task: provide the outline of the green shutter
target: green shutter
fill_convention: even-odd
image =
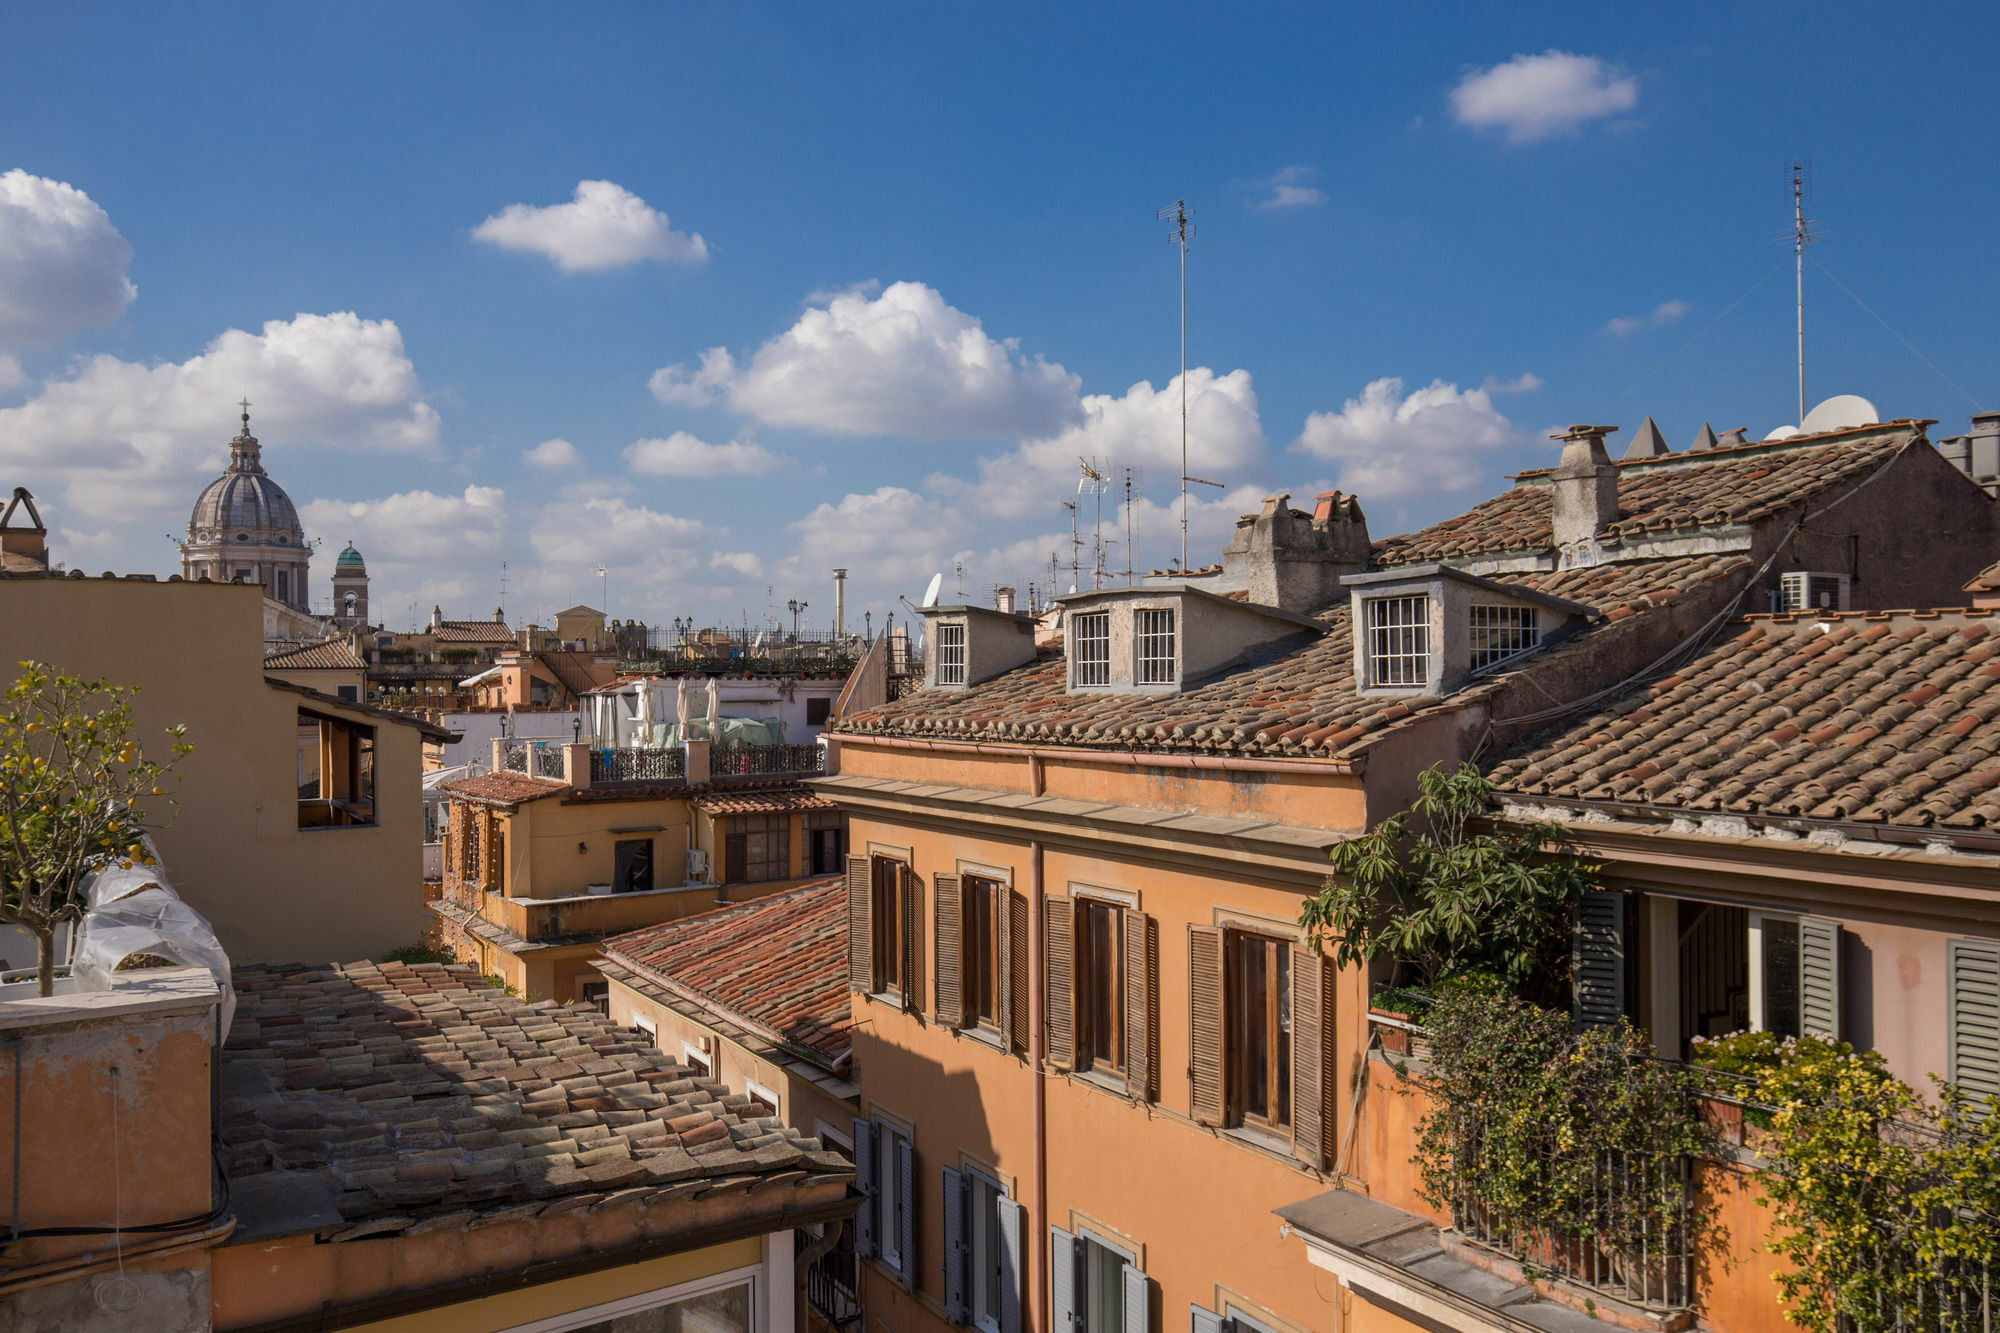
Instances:
[[[1625,917],[1625,894],[1615,891],[1591,890],[1584,893],[1577,910],[1573,939],[1573,981],[1576,1020],[1580,1026],[1615,1026],[1624,1013],[1626,964]]]
[[[1948,1079],[1966,1093],[1987,1099],[1990,1104],[2000,1107],[2000,941],[1953,938],[1947,940],[1948,1037]]]
[[[1805,917],[1800,919],[1800,1003],[1801,1031],[1833,1040],[1840,1039],[1840,927],[1837,922],[1821,918]]]

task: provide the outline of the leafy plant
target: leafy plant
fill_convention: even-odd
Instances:
[[[1388,957],[1406,966],[1420,987],[1432,989],[1445,978],[1476,972],[1492,973],[1510,991],[1555,1005],[1566,1001],[1572,916],[1585,889],[1595,886],[1598,867],[1567,855],[1567,830],[1550,822],[1492,827],[1474,824],[1486,810],[1494,786],[1470,764],[1452,769],[1436,764],[1419,775],[1419,795],[1411,810],[1388,817],[1365,835],[1337,844],[1330,853],[1334,871],[1300,914],[1316,949],[1322,940],[1332,943],[1335,960],[1344,967]],[[1412,835],[1411,814],[1423,822],[1422,830]]]
[[[81,891],[86,875],[104,865],[154,864],[143,839],[148,828],[161,826],[148,818],[148,805],[174,807],[168,784],[179,785],[174,770],[191,749],[182,726],[167,728],[166,761],[148,758],[134,734],[130,700],[138,689],[64,674],[37,662],[22,662],[23,674],[7,689],[0,717],[0,921],[20,926],[37,937],[39,995],[52,995],[55,967],[53,940],[58,924],[80,918],[88,905]]]

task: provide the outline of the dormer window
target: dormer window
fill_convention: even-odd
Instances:
[[[1430,680],[1430,600],[1428,595],[1419,595],[1369,598],[1365,602],[1369,684],[1379,687],[1392,688],[1422,687]]]
[[[1071,622],[1071,652],[1073,667],[1073,683],[1077,686],[1107,686],[1110,682],[1110,616],[1108,610],[1076,614]]]
[[[1142,609],[1137,612],[1138,679],[1140,684],[1172,684],[1176,681],[1175,618],[1172,609]]]
[[[936,678],[939,685],[963,686],[966,682],[965,624],[961,623],[940,623],[937,627],[937,655]]]
[[[1470,608],[1470,670],[1478,672],[1535,649],[1540,643],[1539,612],[1533,606],[1473,604]]]

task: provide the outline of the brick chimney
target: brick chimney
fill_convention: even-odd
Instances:
[[[46,536],[47,532],[27,488],[16,486],[11,501],[0,516],[0,553],[17,559],[11,563],[32,562],[46,568],[48,562]],[[14,520],[15,511],[25,509],[27,526],[16,526]]]
[[[1618,517],[1617,474],[1605,448],[1605,436],[1618,430],[1616,426],[1572,425],[1566,434],[1550,438],[1563,440],[1562,458],[1553,472],[1553,541],[1559,553],[1562,567],[1596,564],[1599,551],[1595,534]]]
[[[1332,492],[1317,496],[1313,514],[1290,508],[1288,493],[1266,497],[1259,513],[1242,517],[1224,557],[1224,581],[1241,574],[1251,602],[1297,612],[1310,612],[1344,596],[1339,580],[1366,569],[1370,546],[1365,517],[1355,497]]]

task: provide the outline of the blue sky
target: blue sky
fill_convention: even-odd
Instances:
[[[1706,421],[1759,435],[1796,418],[1785,161],[1811,159],[1820,261],[1961,386],[1950,385],[1808,265],[1808,400],[1850,391],[1954,434],[1996,385],[1995,150],[1992,7],[1932,7],[1886,20],[1860,8],[1402,7],[1362,15],[1290,8],[689,7],[12,7],[0,56],[0,482],[33,486],[71,564],[167,572],[194,493],[223,463],[237,396],[248,393],[268,463],[324,542],[316,588],[350,536],[369,558],[378,616],[400,628],[413,606],[488,613],[508,563],[510,619],[600,597],[595,565],[609,564],[612,614],[736,621],[797,596],[831,617],[830,567],[850,568],[850,614],[882,613],[961,560],[967,592],[1032,580],[1066,539],[1079,452],[1143,468],[1139,564],[1177,556],[1176,258],[1154,210],[1185,195],[1199,212],[1189,272],[1194,472],[1230,483],[1194,511],[1196,560],[1218,554],[1233,516],[1270,491],[1354,490],[1380,536],[1456,511],[1553,456],[1549,426],[1655,417],[1676,449]]]

